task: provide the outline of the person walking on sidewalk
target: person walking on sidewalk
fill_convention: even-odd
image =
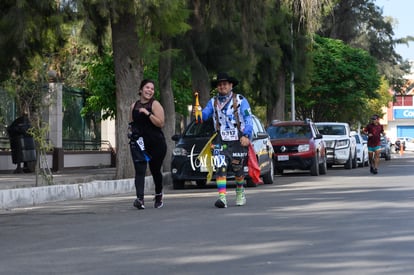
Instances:
[[[212,142],[212,153],[214,160],[216,170],[215,174],[218,191],[218,198],[215,203],[216,208],[227,208],[226,193],[227,173],[230,169],[235,173],[236,191],[236,205],[241,206],[246,204],[246,199],[244,190],[245,180],[244,171],[243,167],[247,160],[247,154],[253,129],[250,105],[245,97],[232,91],[238,83],[237,80],[226,73],[219,73],[216,78],[212,81],[212,86],[217,88],[218,94],[210,99],[202,112],[201,120],[204,121],[213,116],[214,125],[217,135]]]
[[[146,79],[141,82],[139,89],[139,100],[131,104],[129,130],[130,148],[135,170],[135,177],[136,199],[133,204],[137,209],[145,209],[144,198],[145,176],[148,162],[155,186],[154,208],[159,208],[163,207],[163,178],[161,170],[162,164],[166,154],[167,147],[164,135],[162,131],[164,124],[164,110],[160,102],[154,99],[155,87],[154,81]]]
[[[379,122],[379,116],[374,114],[371,118],[371,123],[367,125],[364,129],[364,133],[368,135],[368,149],[370,164],[370,172],[374,174],[378,174],[378,170],[381,148],[381,137],[384,133],[384,131],[383,127]]]

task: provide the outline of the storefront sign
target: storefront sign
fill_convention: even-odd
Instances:
[[[414,109],[412,108],[410,109],[394,109],[394,119],[414,119]]]

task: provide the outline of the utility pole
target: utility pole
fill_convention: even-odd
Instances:
[[[294,65],[293,67],[294,61],[294,45],[293,26],[293,21],[291,24],[291,67],[291,78],[290,82],[291,94],[291,113],[292,121],[295,121],[295,86],[294,82],[295,78],[294,73]]]

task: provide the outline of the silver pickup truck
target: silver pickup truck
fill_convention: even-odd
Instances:
[[[322,135],[326,145],[327,159],[327,166],[332,168],[332,165],[343,165],[347,169],[356,168],[357,166],[356,139],[351,134],[350,127],[348,123],[336,122],[316,122],[316,126]]]

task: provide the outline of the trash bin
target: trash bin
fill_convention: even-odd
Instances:
[[[27,133],[28,129],[31,127],[30,122],[26,114],[20,117],[13,121],[11,125],[7,127],[7,131],[9,136],[11,152],[12,152],[12,162],[15,164],[25,163],[29,162],[36,161],[36,152],[35,143],[33,137]]]

